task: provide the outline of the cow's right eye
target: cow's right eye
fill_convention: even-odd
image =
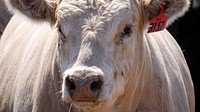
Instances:
[[[60,26],[59,25],[58,30],[59,34],[62,41],[64,42],[68,41],[67,40],[64,35]]]

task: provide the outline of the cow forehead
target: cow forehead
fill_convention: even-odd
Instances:
[[[115,1],[97,0],[65,0],[67,1],[62,1],[59,5],[57,9],[57,16],[61,24],[60,23],[61,28],[65,30],[65,34],[69,36],[74,37],[73,35],[78,34],[82,31],[84,32],[89,31],[93,31],[97,33],[101,31],[101,35],[104,32],[110,31],[112,29],[114,31],[111,31],[113,33],[117,31],[118,24],[122,22],[125,23],[124,21],[131,21],[131,20],[130,16],[128,17],[127,15],[131,15],[132,10],[131,9],[129,4],[131,3],[123,1],[121,1],[113,0]]]
[[[128,1],[108,0],[65,0],[61,2],[57,9],[59,13],[58,14],[59,17],[76,16],[78,15],[79,17],[80,15],[85,16],[91,15],[94,16],[96,15],[100,16],[113,17],[113,16],[118,14],[122,14],[126,12],[130,12],[130,8],[131,9]]]

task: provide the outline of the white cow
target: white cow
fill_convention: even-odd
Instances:
[[[3,34],[0,44],[0,112],[62,112],[66,111],[103,112],[194,112],[195,105],[193,84],[188,67],[183,54],[179,46],[167,30],[163,30],[166,19],[163,19],[162,11],[168,18],[167,25],[171,24],[175,19],[181,16],[188,10],[189,4],[189,0],[60,0],[5,0],[6,4],[14,14]],[[158,32],[146,33],[151,30]],[[65,102],[59,101],[60,99]]]

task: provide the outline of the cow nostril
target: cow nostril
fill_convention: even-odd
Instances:
[[[92,82],[90,89],[94,92],[96,92],[100,91],[101,87],[103,83],[102,80],[98,79],[100,80],[95,80],[97,81]]]
[[[67,88],[71,91],[73,91],[77,88],[76,87],[74,83],[73,80],[68,77],[66,79],[66,84]]]

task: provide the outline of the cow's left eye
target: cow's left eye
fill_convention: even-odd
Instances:
[[[132,32],[132,25],[127,25],[124,29],[122,33],[122,38],[130,37],[130,36]]]
[[[117,45],[123,44],[123,39],[126,38],[130,37],[132,33],[132,25],[126,25],[122,33],[121,32],[121,36],[118,41],[115,42],[116,46]]]

